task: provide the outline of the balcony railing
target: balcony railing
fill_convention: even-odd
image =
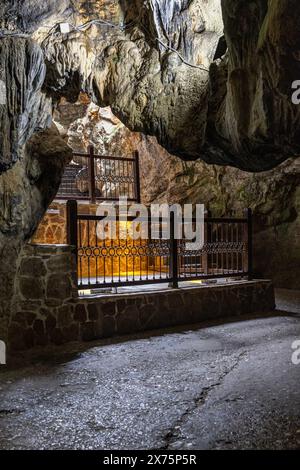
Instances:
[[[60,199],[67,200],[71,199],[80,200],[86,200],[94,203],[97,201],[117,201],[121,197],[127,197],[129,201],[136,202],[140,202],[139,154],[135,152],[132,158],[96,155],[92,145],[88,154],[82,153],[73,153],[73,158],[71,163],[66,167],[56,199]]]
[[[68,217],[68,243],[74,246],[76,253],[78,269],[78,286],[81,290],[98,288],[150,284],[169,283],[172,287],[176,288],[180,282],[210,279],[245,277],[252,278],[252,214],[250,209],[246,210],[244,218],[213,218],[208,215],[204,221],[204,246],[200,249],[192,249],[186,239],[177,240],[174,235],[175,231],[174,218],[171,212],[170,229],[170,239],[143,239],[135,240],[127,238],[98,240],[97,232],[99,222],[103,220],[103,216],[85,215],[78,214],[76,201],[68,201],[67,209]],[[159,217],[157,223],[160,227],[168,221]],[[117,216],[116,224],[120,225],[125,223],[121,217]],[[196,220],[192,218],[191,223],[195,224]]]

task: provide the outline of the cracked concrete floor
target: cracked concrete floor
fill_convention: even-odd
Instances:
[[[125,338],[114,344],[106,342],[82,346],[75,351],[75,346],[44,352],[44,356],[26,357],[24,365],[0,373],[0,449],[233,449],[300,449],[300,367],[292,364],[292,342],[300,339],[299,293],[281,291],[276,303],[283,311],[271,316],[249,318],[226,323],[204,324],[193,329],[170,330],[146,336]]]

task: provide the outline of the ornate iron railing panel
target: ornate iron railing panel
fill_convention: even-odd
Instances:
[[[176,288],[179,282],[219,278],[252,277],[252,217],[249,209],[246,217],[238,219],[218,219],[207,217],[204,222],[204,235],[205,241],[202,249],[192,249],[187,240],[174,240],[175,231],[171,229],[171,239],[144,239],[134,240],[127,237],[117,239],[107,238],[103,240],[98,238],[98,224],[104,217],[89,215],[77,215],[77,201],[68,201],[68,242],[76,247],[78,267],[78,285],[80,289],[85,289],[145,284],[167,283]],[[117,216],[117,222],[118,228],[125,222]],[[167,221],[158,219],[161,226]],[[171,228],[175,220],[171,218]]]
[[[205,278],[242,276],[248,273],[248,219],[233,220],[233,221],[227,219],[221,220],[207,218],[205,221],[205,243],[201,250],[190,250],[186,248],[186,241],[181,241],[178,248],[179,256],[179,279],[198,279]]]
[[[101,217],[93,219],[82,216],[78,216],[77,228],[78,232],[78,247],[77,251],[78,267],[78,284],[80,288],[114,287],[125,285],[147,284],[165,282],[169,282],[169,258],[170,252],[169,241],[163,240],[134,240],[129,238],[123,239],[112,239],[100,240],[97,236],[97,226]],[[123,223],[118,221],[117,224]]]
[[[118,201],[120,197],[127,197],[129,201],[140,202],[139,157],[138,152],[131,158],[105,156],[95,155],[93,147],[90,147],[88,154],[78,153],[74,153],[72,161],[66,168],[62,180],[56,199],[64,199],[87,200],[92,202],[99,201]]]

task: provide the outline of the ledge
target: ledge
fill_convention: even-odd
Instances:
[[[233,317],[238,317],[254,313],[271,313],[275,308],[274,288],[271,281],[265,280],[255,280],[251,281],[238,281],[221,284],[189,286],[176,289],[164,288],[160,286],[160,290],[112,294],[93,297],[67,298],[65,294],[60,300],[59,292],[51,301],[22,301],[10,326],[10,345],[12,350],[19,350],[52,344],[59,345],[76,341],[91,341],[99,339],[175,326],[199,323],[203,321]],[[66,291],[66,286],[51,278],[47,289],[52,289]],[[33,287],[31,278],[28,288],[31,294]]]
[[[110,337],[115,335],[135,333],[143,331],[172,326],[197,323],[208,320],[239,316],[262,312],[272,312],[275,308],[275,301],[274,290],[271,280],[253,280],[215,285],[191,287],[184,287],[177,289],[166,288],[155,291],[150,291],[105,295],[87,298],[83,297],[79,298],[77,308],[81,310],[82,316],[92,323],[96,317],[97,327],[101,329],[101,337]],[[89,339],[98,339],[94,336]]]

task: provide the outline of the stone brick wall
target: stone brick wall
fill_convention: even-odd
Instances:
[[[50,206],[44,217],[39,225],[37,230],[32,239],[32,243],[37,244],[65,244],[67,241],[66,216],[66,203],[58,202],[53,202]]]
[[[15,312],[10,322],[9,333],[9,344],[12,349],[24,349],[53,343],[57,344],[67,341],[77,340],[79,338],[78,325],[73,323],[74,304],[78,294],[76,276],[76,261],[70,246],[64,245],[26,245],[22,254],[15,285],[15,292],[12,311]]]
[[[274,291],[271,281],[258,281],[187,288],[176,290],[163,290],[154,292],[108,295],[100,297],[79,298],[76,283],[76,263],[71,247],[64,245],[26,245],[19,264],[12,309],[15,313],[11,319],[9,330],[9,349],[14,350],[22,350],[52,344],[59,345],[74,341],[88,341],[170,326],[197,323],[205,320],[243,315],[255,312],[270,312],[275,308]]]
[[[100,299],[81,300],[76,309],[85,325],[85,335],[84,340],[98,339],[93,322],[98,322],[97,326],[103,338],[179,325],[186,325],[214,319],[232,317],[255,313],[272,312],[275,308],[275,302],[273,284],[269,281],[252,281],[230,284],[205,286],[188,288],[163,290],[159,292],[149,292],[125,295],[121,294]]]

